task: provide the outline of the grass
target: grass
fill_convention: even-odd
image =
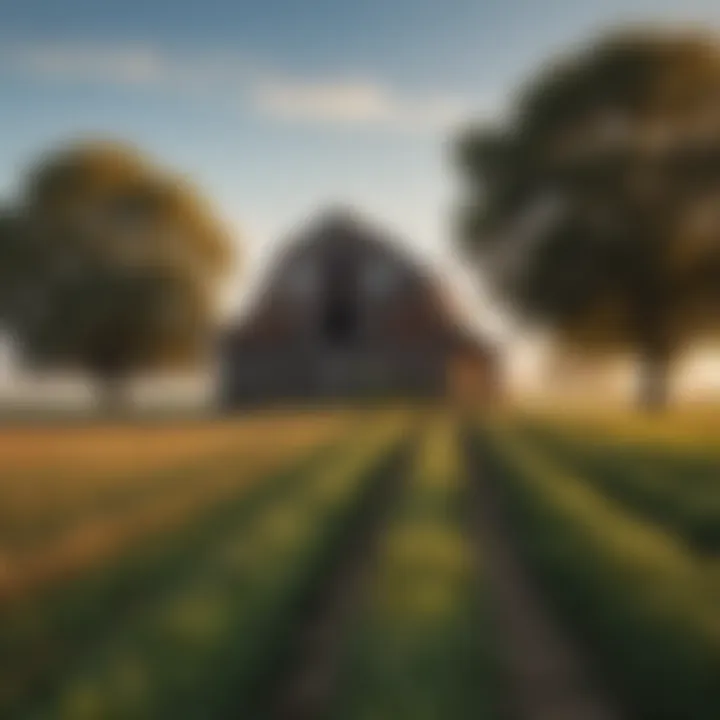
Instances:
[[[293,462],[285,468],[268,476],[261,473],[256,477],[245,477],[246,482],[237,484],[234,494],[210,499],[204,506],[188,508],[187,516],[167,527],[155,527],[145,543],[124,541],[112,558],[99,559],[83,572],[47,587],[37,588],[29,597],[5,609],[0,637],[0,709],[7,709],[9,704],[22,702],[55,676],[70,658],[102,642],[126,616],[131,615],[157,595],[166,592],[174,577],[200,562],[218,537],[254,512],[256,507],[269,502],[300,474],[310,471],[316,463],[324,462],[332,448],[323,448]]]
[[[332,536],[351,512],[373,468],[398,436],[403,424],[396,419],[383,421],[334,450],[262,484],[260,494],[220,504],[207,520],[173,537],[168,550],[150,563],[153,571],[140,573],[145,582],[138,583],[137,569],[131,562],[128,581],[120,583],[126,595],[120,608],[115,604],[107,614],[102,599],[113,605],[116,595],[107,589],[118,586],[111,576],[94,598],[91,587],[79,588],[66,599],[65,611],[53,614],[35,647],[49,640],[60,663],[45,675],[48,684],[34,685],[30,694],[13,697],[3,717],[94,718],[226,717],[237,702],[244,708],[261,669],[270,662],[282,637],[277,634],[301,596],[315,565],[331,545]],[[75,644],[74,630],[83,629],[88,643]],[[93,625],[98,632],[88,632],[88,624]],[[22,645],[22,636],[13,639]]]
[[[63,720],[263,718],[271,690],[286,671],[293,634],[367,517],[369,500],[392,471],[410,428],[422,417],[423,430],[407,467],[355,618],[344,628],[338,681],[328,720],[457,720],[498,717],[502,692],[486,577],[469,533],[468,490],[458,420],[429,408],[393,411],[372,408],[306,413],[272,411],[229,422],[6,429],[0,431],[0,715],[9,720]],[[720,559],[717,554],[720,512],[709,500],[720,490],[720,452],[712,446],[710,416],[685,413],[681,418],[643,420],[608,414],[579,418],[506,415],[478,426],[477,441],[507,509],[522,554],[554,609],[585,646],[601,677],[616,691],[631,717],[645,720],[720,718]]]
[[[173,480],[189,466],[199,466],[220,456],[241,456],[249,462],[271,456],[274,451],[283,453],[325,434],[336,432],[349,421],[349,416],[322,414],[311,416],[275,413],[232,422],[171,426],[111,426],[80,428],[41,428],[5,429],[0,432],[0,475],[4,478],[0,490],[0,533],[3,546],[39,531],[47,524],[75,524],[84,514],[93,515],[98,509],[132,501],[135,496],[143,503],[154,484]]]
[[[620,695],[632,717],[657,720],[683,717],[698,720],[720,717],[720,574],[717,567],[703,561],[676,537],[599,491],[583,477],[554,460],[552,456],[528,445],[506,425],[485,427],[481,442],[512,517],[514,528],[526,558],[560,613],[585,641],[600,670]]]
[[[643,515],[674,533],[696,550],[710,555],[720,553],[720,454],[701,451],[619,441],[605,437],[599,438],[578,432],[572,433],[536,421],[521,424],[521,428],[525,442],[532,442],[575,470],[603,491],[629,507],[633,512]]]
[[[718,439],[720,435],[720,405],[709,403],[672,406],[665,412],[651,414],[614,407],[583,409],[557,407],[517,410],[512,411],[512,417],[524,416],[549,423],[565,432],[639,446],[645,445],[654,448],[662,446],[679,450],[697,451],[718,454]]]
[[[348,647],[332,717],[347,720],[435,720],[492,717],[493,677],[487,617],[483,608],[484,590],[476,581],[477,568],[473,558],[464,509],[466,490],[456,427],[445,418],[431,426],[422,439],[399,504],[392,515],[389,530],[381,545],[369,596]]]
[[[136,457],[134,469],[95,475],[79,475],[73,468],[84,463],[80,444],[58,466],[53,481],[46,475],[6,475],[2,484],[6,499],[15,487],[29,499],[22,507],[12,503],[0,510],[0,607],[22,600],[46,587],[90,571],[136,544],[165,532],[173,531],[222,500],[244,492],[245,486],[315,445],[337,436],[347,429],[347,422],[341,417],[332,425],[329,418],[305,419],[297,416],[293,422],[280,417],[278,425],[234,424],[220,432],[223,441],[204,441],[195,446],[196,455],[180,466],[174,460],[169,467],[157,467],[159,457],[166,458],[167,450],[162,442]],[[126,441],[134,436],[134,430],[119,429],[111,443],[121,455],[127,451]],[[117,459],[106,444],[106,468],[113,468]],[[92,430],[86,447],[89,455],[96,453]],[[175,441],[193,444],[183,432]],[[73,430],[71,445],[77,442]],[[143,464],[148,460],[151,470]]]
[[[203,453],[186,467],[141,472],[142,461],[137,473],[113,474],[112,490],[120,491],[126,501],[97,506],[94,513],[75,513],[73,522],[67,523],[65,503],[58,503],[52,525],[62,531],[48,534],[33,514],[13,518],[27,536],[25,544],[7,543],[2,547],[0,585],[0,717],[6,700],[23,695],[53,674],[72,652],[98,639],[126,612],[163,585],[175,568],[189,566],[199,556],[204,542],[225,523],[238,520],[237,510],[253,505],[259,497],[279,490],[289,473],[297,472],[326,446],[348,432],[348,416],[339,413],[335,423],[332,416],[278,418],[278,423],[234,422],[220,430],[224,452],[206,457],[209,441],[203,436]],[[62,496],[65,489],[73,496],[82,486],[86,497],[95,492],[91,475],[76,484],[72,466],[83,461],[81,433],[97,441],[95,430],[62,430],[72,438],[72,449],[54,482],[55,495]],[[113,446],[124,452],[136,438],[134,428],[114,427],[115,439],[104,428],[100,434],[109,438],[103,450]],[[182,428],[179,437],[174,429],[158,429],[158,437],[193,443],[187,428]],[[153,461],[167,452],[163,444],[147,446],[145,456]],[[88,441],[85,451],[92,456],[97,448]],[[36,501],[51,510],[53,506],[40,496]],[[116,456],[108,454],[105,461],[111,467]],[[23,430],[44,435],[48,430]],[[7,483],[21,482],[13,475]],[[282,442],[278,442],[277,430],[282,432]]]

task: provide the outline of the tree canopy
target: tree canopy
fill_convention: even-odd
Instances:
[[[70,146],[44,157],[29,173],[17,208],[0,225],[0,258],[7,261],[0,283],[3,289],[0,299],[5,322],[19,339],[28,359],[41,365],[84,368],[104,380],[115,380],[137,370],[196,362],[208,348],[219,283],[224,279],[233,258],[229,236],[206,202],[185,178],[154,166],[136,150],[117,143],[97,142]]]
[[[506,118],[493,126],[469,128],[457,142],[457,161],[465,182],[466,195],[460,212],[459,235],[462,247],[479,265],[487,278],[521,313],[554,329],[562,340],[587,350],[632,349],[642,361],[641,398],[647,406],[664,403],[668,368],[680,347],[699,335],[720,330],[720,50],[715,39],[688,33],[668,35],[658,32],[626,32],[603,37],[594,44],[547,67],[521,87]]]

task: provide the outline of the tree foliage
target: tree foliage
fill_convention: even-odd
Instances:
[[[214,316],[218,286],[229,268],[232,259],[229,238],[207,204],[185,179],[154,167],[135,150],[118,144],[102,142],[69,146],[43,159],[29,174],[9,231],[0,237],[0,257],[9,259],[1,299],[5,321],[19,338],[29,360],[42,365],[85,368],[104,380],[115,380],[137,370],[196,362],[207,348]]]
[[[630,347],[642,358],[644,402],[662,404],[668,367],[679,348],[697,335],[719,330],[720,294],[720,51],[714,39],[693,34],[668,35],[657,32],[626,32],[601,38],[598,42],[546,68],[521,88],[504,123],[469,129],[458,142],[457,157],[467,191],[459,222],[462,247],[483,266],[486,275],[522,313],[555,329],[563,340],[593,351]]]

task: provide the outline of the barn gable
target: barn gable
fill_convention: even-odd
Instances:
[[[231,329],[224,338],[222,354],[222,400],[229,407],[247,401],[382,394],[441,395],[447,391],[448,356],[462,346],[464,355],[481,362],[490,362],[490,348],[478,341],[470,342],[448,310],[429,271],[388,236],[349,211],[334,211],[324,214],[289,241],[269,274],[263,289],[247,318]]]

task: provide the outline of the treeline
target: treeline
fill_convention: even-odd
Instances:
[[[453,235],[467,259],[519,316],[552,332],[560,345],[585,353],[633,352],[639,360],[639,402],[649,410],[666,405],[669,379],[676,358],[688,344],[720,331],[720,47],[716,37],[695,33],[636,31],[615,33],[547,65],[514,92],[508,111],[495,124],[475,124],[456,138],[454,159],[464,182]],[[18,200],[0,212],[0,324],[16,338],[26,361],[49,367],[69,365],[86,369],[110,388],[132,371],[195,362],[208,347],[217,290],[231,263],[229,236],[206,203],[183,178],[156,167],[133,149],[106,142],[67,147],[44,158],[22,181]]]

